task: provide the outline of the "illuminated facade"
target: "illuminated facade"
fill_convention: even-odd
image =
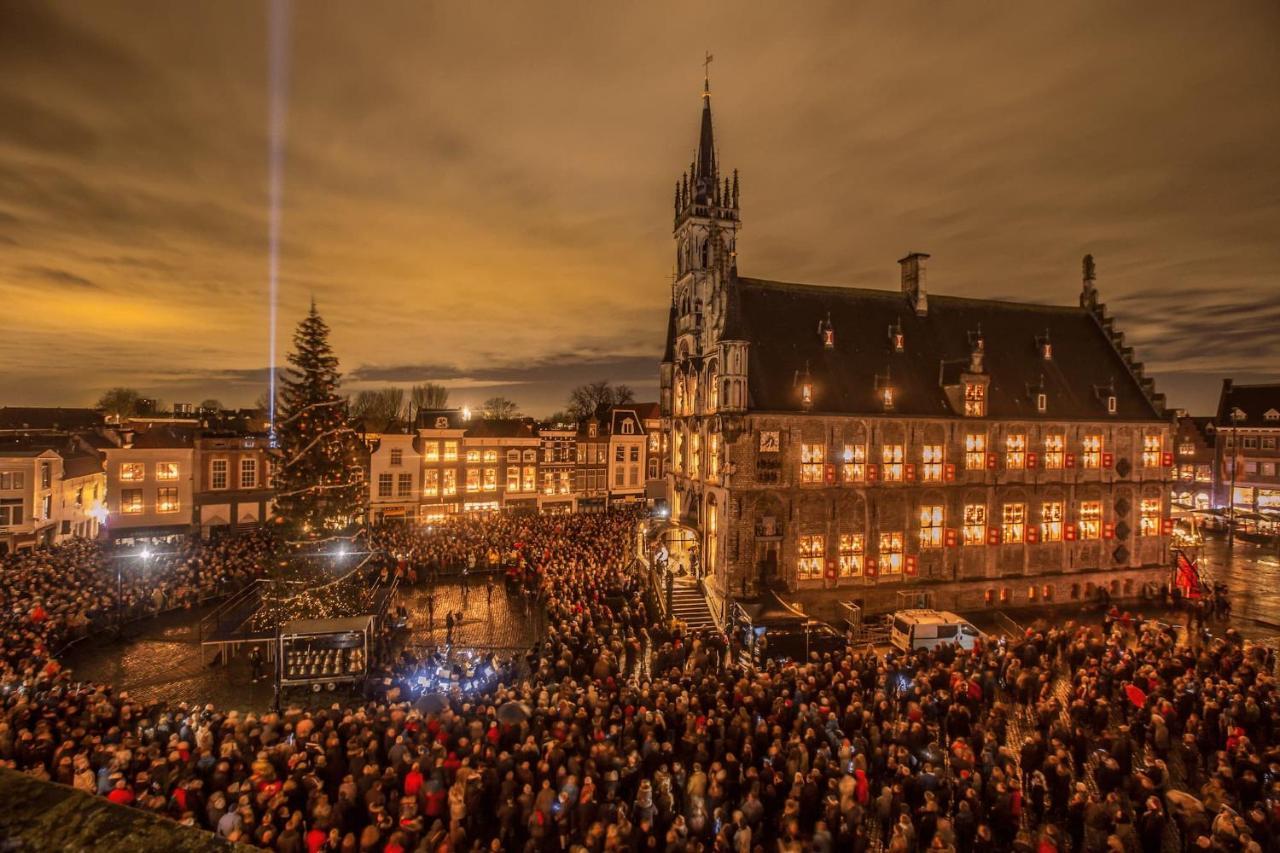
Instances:
[[[1048,306],[938,296],[927,291],[927,254],[911,253],[900,260],[900,288],[875,290],[782,283],[739,276],[737,235],[741,227],[738,177],[722,173],[713,140],[709,93],[705,95],[695,160],[675,191],[676,275],[660,382],[673,521],[695,532],[709,573],[707,592],[717,613],[730,598],[750,598],[766,586],[783,587],[817,614],[834,616],[838,600],[856,600],[872,611],[895,608],[902,592],[933,592],[936,604],[956,607],[1015,606],[1092,597],[1100,588],[1117,597],[1135,596],[1167,580],[1173,430],[1163,402],[1097,297],[1092,259],[1088,257],[1078,306]]]
[[[1218,411],[1213,421],[1216,468],[1218,473],[1215,494],[1215,506],[1226,507],[1234,503],[1237,514],[1237,523],[1244,527],[1246,521],[1260,522],[1264,530],[1280,529],[1280,384],[1238,385],[1226,378],[1221,389]],[[1240,515],[1241,511],[1259,515],[1256,519]]]

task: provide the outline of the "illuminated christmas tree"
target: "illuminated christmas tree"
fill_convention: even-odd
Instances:
[[[300,322],[294,336],[294,351],[287,357],[291,367],[282,381],[280,407],[275,428],[277,446],[276,499],[275,510],[279,520],[301,538],[314,539],[332,535],[350,527],[362,517],[365,497],[364,464],[365,448],[350,422],[347,399],[338,393],[339,378],[338,361],[328,342],[329,329],[320,316],[313,300],[308,315]]]

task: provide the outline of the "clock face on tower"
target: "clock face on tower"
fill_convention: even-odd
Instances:
[[[760,452],[778,452],[780,446],[779,431],[762,431],[760,434]]]

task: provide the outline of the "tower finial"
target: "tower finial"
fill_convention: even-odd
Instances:
[[[703,98],[709,98],[709,67],[714,58],[712,54],[709,51],[705,53],[704,63],[704,87]]]

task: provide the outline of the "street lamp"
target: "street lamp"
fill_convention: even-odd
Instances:
[[[123,637],[124,606],[123,585],[123,562],[127,557],[136,556],[141,558],[144,568],[146,563],[152,556],[151,550],[145,546],[137,555],[119,555],[115,556],[117,567],[117,638]]]
[[[1232,428],[1231,439],[1231,477],[1228,498],[1229,503],[1228,512],[1229,516],[1227,545],[1229,551],[1233,551],[1235,532],[1234,526],[1235,512],[1235,501],[1237,472],[1240,458],[1237,432],[1239,419],[1244,414],[1239,408],[1233,407],[1230,414]]]

